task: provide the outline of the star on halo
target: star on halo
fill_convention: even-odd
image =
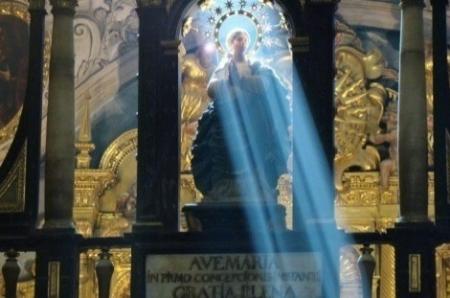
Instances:
[[[225,4],[225,5],[227,9],[232,10],[233,8],[233,2],[231,0],[227,0]]]

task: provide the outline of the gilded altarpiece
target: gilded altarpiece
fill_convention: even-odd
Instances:
[[[393,113],[397,99],[397,92],[384,84],[385,81],[398,81],[397,72],[386,67],[382,52],[376,50],[366,51],[354,31],[338,21],[336,41],[336,85],[335,94],[336,114],[335,123],[336,155],[335,159],[337,196],[335,202],[336,220],[340,228],[354,232],[384,231],[393,226],[398,215],[398,178],[394,169],[388,167],[388,172],[380,172],[383,161],[395,159],[395,152],[389,152],[395,144],[395,140],[380,143],[381,135],[396,131],[395,123],[389,123],[389,113]],[[136,159],[137,130],[130,130],[117,137],[103,153],[99,167],[95,169],[83,160],[93,148],[90,138],[80,139],[77,145],[79,151],[78,164],[75,175],[75,202],[74,215],[78,231],[85,237],[98,236],[102,237],[121,236],[130,229],[135,215]],[[395,297],[395,251],[391,246],[376,247],[377,270],[374,276],[374,293],[379,292],[379,297]],[[359,253],[356,247],[346,247],[341,254],[341,297],[358,297],[360,293],[360,277],[355,265]],[[111,296],[121,298],[129,297],[130,262],[131,254],[130,249],[111,250],[115,270],[112,281]],[[98,291],[95,275],[95,265],[99,251],[91,250],[81,255],[80,268],[80,297],[87,298],[96,297]],[[436,251],[439,297],[450,297],[450,247],[444,245]],[[199,192],[195,189],[191,174],[182,173],[180,188],[183,202],[199,201]],[[281,202],[291,209],[291,176],[285,175],[279,185]],[[33,297],[34,286],[30,281],[19,285],[19,297]],[[434,218],[433,174],[429,174],[429,217]],[[431,64],[427,61],[428,102],[432,103],[431,80]],[[430,134],[430,147],[433,138]]]

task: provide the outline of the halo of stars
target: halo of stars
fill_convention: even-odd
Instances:
[[[214,41],[218,50],[223,53],[226,51],[219,38],[220,28],[229,17],[234,16],[241,16],[250,19],[256,29],[257,35],[252,51],[256,51],[261,46],[263,38],[263,29],[256,15],[265,5],[259,5],[258,0],[251,1],[247,0],[225,0],[222,5],[212,3],[212,5],[207,9],[209,12],[208,22],[212,27],[212,29],[205,32],[205,36],[209,38],[213,37]]]

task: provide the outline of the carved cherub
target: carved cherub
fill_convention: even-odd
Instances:
[[[391,101],[388,105],[384,114],[382,120],[386,125],[386,132],[370,136],[370,141],[375,144],[389,143],[389,157],[380,163],[380,183],[383,190],[387,189],[389,185],[389,180],[390,176],[396,173],[397,169],[398,154],[397,131],[397,101]]]

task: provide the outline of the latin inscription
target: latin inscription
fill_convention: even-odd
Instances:
[[[310,298],[321,297],[321,276],[319,255],[315,253],[282,253],[278,254],[237,254],[215,255],[153,255],[147,256],[146,267],[146,298],[162,297],[185,298],[299,298],[306,297]]]

